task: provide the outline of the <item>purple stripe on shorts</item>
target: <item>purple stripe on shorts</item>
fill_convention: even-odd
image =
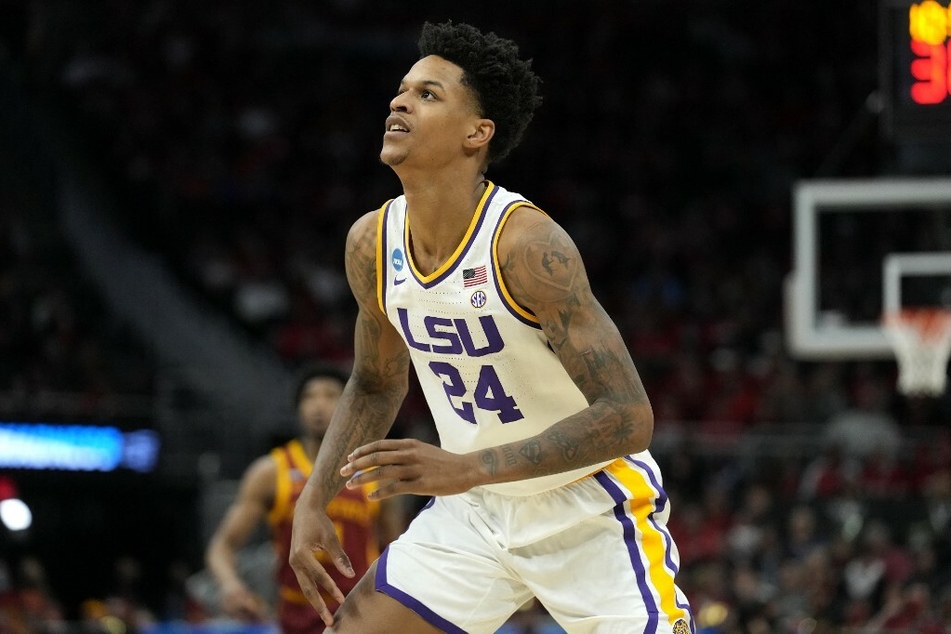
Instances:
[[[658,497],[655,506],[655,512],[661,512],[666,505],[668,500],[666,493],[659,483],[654,472],[646,463],[634,459],[629,456],[624,458],[629,462],[640,467],[647,473],[652,486],[658,493]],[[679,571],[679,567],[675,564],[671,558],[671,554],[673,547],[673,541],[666,527],[662,527],[650,516],[650,522],[663,537],[666,545],[665,556],[665,563],[675,576]],[[690,613],[690,607],[688,603],[680,601],[678,596],[674,601],[678,607]]]
[[[375,581],[375,589],[393,598],[417,614],[430,624],[450,634],[467,634],[463,630],[438,615],[418,600],[407,593],[391,585],[387,581],[386,573],[388,549],[383,552],[378,560]]]
[[[593,476],[611,496],[616,503],[614,511],[615,516],[621,524],[631,563],[635,573],[639,590],[648,613],[648,622],[643,634],[651,634],[656,633],[658,624],[658,609],[651,591],[647,584],[646,577],[647,573],[639,554],[636,539],[636,528],[633,521],[624,511],[624,504],[628,499],[624,492],[617,486],[606,472],[600,471]]]

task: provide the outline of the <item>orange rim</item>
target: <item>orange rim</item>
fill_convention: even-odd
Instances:
[[[915,330],[921,339],[933,340],[943,338],[951,329],[951,309],[937,308],[907,308],[885,315],[883,322],[886,327],[898,327],[903,326]]]

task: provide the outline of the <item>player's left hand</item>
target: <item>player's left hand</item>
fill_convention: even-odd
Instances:
[[[378,488],[368,496],[372,499],[383,499],[400,494],[433,495],[450,495],[464,492],[479,484],[480,469],[474,454],[453,454],[433,445],[413,439],[384,439],[357,448],[348,457],[348,462],[340,471],[341,475],[349,478],[345,486],[354,489],[371,482],[378,482]]]

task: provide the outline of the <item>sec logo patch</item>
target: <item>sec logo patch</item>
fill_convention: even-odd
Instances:
[[[482,308],[487,302],[487,296],[485,292],[480,290],[473,293],[470,299],[470,304],[475,308]]]

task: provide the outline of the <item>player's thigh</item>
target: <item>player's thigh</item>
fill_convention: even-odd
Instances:
[[[500,533],[497,524],[471,496],[448,496],[437,499],[419,514],[404,533],[390,545],[377,563],[376,588],[416,612],[441,631],[474,634],[493,634],[531,595],[524,583],[501,560],[507,556],[496,540]]]
[[[674,584],[676,564],[670,559],[666,534],[661,528],[643,528],[636,531],[612,512],[580,523],[571,530],[517,551],[517,566],[533,591],[549,612],[569,633],[606,633],[653,632],[660,634],[689,632],[690,615],[685,596]]]
[[[375,562],[350,593],[335,614],[335,624],[325,632],[339,634],[367,634],[399,632],[409,634],[437,634],[443,632],[427,622],[410,609],[391,597],[375,590],[375,580],[377,564]]]

